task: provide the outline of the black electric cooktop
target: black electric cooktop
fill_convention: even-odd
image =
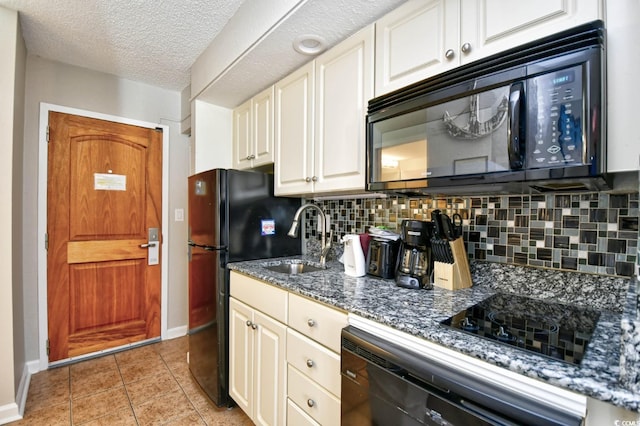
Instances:
[[[594,309],[556,303],[509,294],[498,293],[470,307],[443,321],[444,325],[504,344],[573,364],[580,364],[599,318],[600,312]]]

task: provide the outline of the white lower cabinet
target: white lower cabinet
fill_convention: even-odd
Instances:
[[[314,420],[292,401],[289,398],[287,401],[287,422],[289,425],[304,426],[319,426],[320,424]]]
[[[230,285],[229,322],[229,394],[256,425],[339,425],[341,385],[340,366],[340,330],[347,325],[347,313],[239,273],[232,271]]]
[[[241,275],[232,274],[229,310],[229,393],[236,403],[251,419],[256,425],[286,425],[286,339],[287,329],[286,325],[258,310],[262,307],[269,308],[283,303],[286,309],[287,292]],[[234,297],[234,284],[241,289],[235,295],[253,287],[263,289],[260,293],[265,294],[264,298],[251,307]]]
[[[340,330],[347,325],[347,314],[296,294],[289,294],[289,327],[287,333],[287,348],[288,376],[287,381],[289,404],[311,417],[313,421],[323,425],[336,425],[340,423],[341,378],[340,371]],[[288,418],[288,424],[292,426],[297,424],[294,419]]]
[[[288,367],[288,378],[287,382],[289,399],[299,407],[307,414],[320,424],[329,426],[340,424],[340,399],[322,387],[295,368],[290,365]],[[294,426],[294,423],[288,422],[289,426]]]

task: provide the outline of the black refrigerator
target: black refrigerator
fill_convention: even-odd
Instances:
[[[189,196],[189,367],[193,376],[215,404],[221,406],[233,404],[228,395],[228,340],[229,272],[226,265],[230,262],[295,255],[302,253],[300,238],[287,237],[287,233],[296,211],[301,206],[301,200],[295,198],[273,197],[273,175],[255,172],[220,169],[215,169],[190,176],[188,180]]]

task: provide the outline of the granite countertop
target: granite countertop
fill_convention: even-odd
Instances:
[[[634,391],[621,380],[621,322],[625,313],[624,307],[628,289],[638,283],[629,279],[540,269],[493,263],[475,263],[471,265],[474,287],[453,291],[437,288],[430,290],[415,290],[398,287],[394,281],[370,276],[355,278],[343,274],[343,265],[335,261],[327,263],[327,270],[294,275],[269,271],[263,267],[297,259],[312,262],[317,258],[298,256],[281,259],[268,259],[231,263],[229,268],[318,301],[455,350],[470,356],[535,379],[631,410],[640,411],[640,393]],[[510,293],[570,304],[593,307],[601,311],[601,315],[582,362],[578,366],[527,352],[443,326],[440,322],[498,292]]]

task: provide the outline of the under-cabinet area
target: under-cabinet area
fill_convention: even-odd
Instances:
[[[345,312],[282,289],[240,273],[232,271],[230,281],[229,334],[229,392],[240,408],[247,413],[254,423],[261,425],[340,425],[340,332],[347,324],[347,316]]]

